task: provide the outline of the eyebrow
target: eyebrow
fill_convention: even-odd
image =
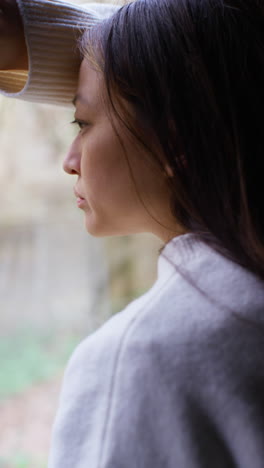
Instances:
[[[76,108],[76,104],[78,100],[79,101],[88,106],[89,108],[91,105],[90,101],[79,94],[76,94],[73,99],[72,102],[72,103]]]

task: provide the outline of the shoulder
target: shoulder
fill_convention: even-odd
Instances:
[[[263,363],[264,345],[263,291],[259,284],[259,290],[251,277],[246,280],[240,271],[233,271],[229,264],[220,268],[210,268],[210,263],[215,261],[211,253],[208,258],[199,255],[192,262],[189,272],[192,278],[197,280],[199,286],[198,290],[180,274],[171,272],[148,293],[131,304],[123,311],[112,318],[102,327],[82,343],[73,354],[66,371],[60,406],[56,422],[53,441],[55,457],[59,446],[65,457],[61,462],[67,459],[68,466],[72,466],[76,460],[70,458],[76,447],[91,460],[98,458],[103,449],[109,463],[102,466],[136,466],[164,466],[175,466],[176,461],[180,466],[192,466],[193,444],[207,447],[208,442],[220,452],[219,438],[222,433],[231,438],[234,425],[243,428],[249,426],[253,435],[258,425],[257,416],[261,407],[264,384],[264,368]],[[243,284],[243,291],[237,285],[233,296],[230,284],[239,285],[238,276]],[[199,289],[204,288],[215,300],[208,299]],[[235,304],[237,310],[232,311],[221,306],[227,305],[231,307]],[[241,428],[241,434],[247,438],[247,431]],[[153,460],[152,453],[157,453],[158,459]],[[245,292],[245,284],[252,287]],[[216,461],[214,452],[211,465]],[[254,447],[255,434],[251,441]],[[205,271],[203,279],[199,273]],[[228,272],[229,281],[225,281]]]
[[[131,349],[135,346],[153,350],[153,346],[162,347],[170,343],[184,346],[196,345],[200,348],[201,342],[226,336],[226,340],[239,328],[240,332],[235,342],[255,333],[264,326],[264,282],[259,280],[251,273],[202,244],[194,246],[179,263],[172,258],[169,263],[166,258],[160,258],[158,262],[162,263],[163,272],[153,286],[147,293],[135,300],[122,311],[111,318],[98,330],[81,344],[73,355],[72,361],[76,362],[93,351],[100,353],[107,349],[108,355],[121,349]],[[164,275],[164,263],[170,264]]]
[[[219,379],[226,377],[231,367],[236,365],[236,357],[238,353],[243,357],[240,367],[241,372],[251,372],[250,366],[258,361],[264,353],[264,288],[254,276],[209,251],[193,259],[191,267],[187,263],[182,270],[183,275],[177,271],[166,278],[145,295],[132,303],[126,309],[110,319],[95,333],[87,339],[77,348],[68,366],[67,375],[87,373],[90,367],[107,368],[103,375],[102,385],[110,378],[128,377],[148,375],[150,379],[157,377],[157,373],[167,372],[177,376],[178,381],[191,375],[199,381],[210,374],[214,380],[216,371]]]

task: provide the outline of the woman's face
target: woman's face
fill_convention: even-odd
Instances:
[[[78,122],[80,127],[80,132],[73,142],[64,161],[64,171],[77,176],[75,191],[78,205],[84,212],[87,231],[94,236],[101,236],[124,235],[142,232],[151,232],[166,242],[173,237],[182,233],[170,211],[169,204],[169,193],[165,176],[138,146],[123,125],[113,117],[116,130],[114,130],[104,98],[104,85],[102,75],[91,68],[85,59],[81,66],[78,87],[75,102],[76,107],[75,118]],[[132,178],[129,166],[132,170]]]

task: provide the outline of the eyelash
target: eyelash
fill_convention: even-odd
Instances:
[[[79,127],[80,132],[84,127],[88,125],[88,124],[84,122],[77,119],[76,119],[71,122],[69,123],[72,124],[77,124]]]

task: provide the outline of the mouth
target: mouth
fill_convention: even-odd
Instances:
[[[74,193],[76,197],[77,201],[78,208],[79,206],[80,208],[84,206],[86,202],[85,198],[80,195],[78,191],[77,191],[75,187],[74,189]]]

